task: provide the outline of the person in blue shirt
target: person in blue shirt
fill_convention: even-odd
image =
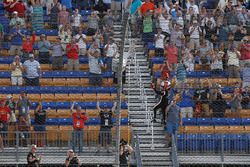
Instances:
[[[9,37],[11,41],[10,54],[12,56],[16,55],[20,55],[22,54],[21,49],[22,51],[22,40],[24,36],[24,33],[23,35],[22,30],[20,24],[18,24],[12,29],[11,29],[10,33],[10,37]]]
[[[180,100],[180,95],[178,94],[176,94],[173,99],[167,107],[165,111],[167,114],[167,126],[166,124],[167,132],[167,147],[171,147],[171,136],[176,134],[176,133],[178,130],[179,126],[181,123],[181,119],[182,119],[181,115],[181,111],[179,106],[177,104]]]
[[[132,35],[134,36],[138,34],[139,34],[139,29],[140,31],[139,26],[141,24],[137,24],[142,21],[139,18],[140,12],[139,14],[140,8],[142,5],[142,4],[141,0],[130,0],[129,4],[127,5],[130,5],[131,3],[130,9],[131,21],[130,19],[132,31],[133,34]]]
[[[182,93],[182,99],[178,105],[181,107],[181,114],[182,118],[187,118],[185,117],[192,118],[193,116],[193,109],[194,105],[193,96],[194,93],[193,90],[189,89],[185,89]]]

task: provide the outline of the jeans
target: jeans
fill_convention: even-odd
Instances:
[[[80,152],[81,154],[83,145],[84,137],[84,133],[83,129],[79,130],[74,130],[72,136],[72,148],[74,151],[75,153],[75,149],[78,145],[79,150],[79,154]]]

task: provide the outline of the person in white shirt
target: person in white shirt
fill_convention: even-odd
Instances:
[[[190,6],[191,7],[192,7],[194,11],[194,14],[199,14],[199,7],[195,4],[194,0],[188,0],[190,1],[186,3],[186,6],[188,10]]]
[[[15,56],[13,63],[11,65],[11,80],[12,86],[21,86],[23,82],[22,81],[22,75],[23,67],[19,56]]]
[[[240,65],[239,61],[240,55],[239,50],[238,52],[236,48],[233,44],[229,44],[227,53],[228,61],[228,70],[229,78],[240,78]]]
[[[171,16],[169,15],[167,11],[165,11],[165,12],[160,15],[159,15],[158,19],[159,23],[159,27],[162,29],[162,33],[167,37],[171,36],[170,35],[171,18]]]
[[[118,53],[118,48],[116,44],[114,42],[113,38],[109,38],[108,44],[106,45],[105,45],[104,49],[106,53],[106,59],[107,67],[107,71],[112,71],[112,60]]]
[[[163,56],[164,54],[164,45],[165,35],[162,34],[162,29],[160,28],[157,29],[157,35],[156,33],[154,38],[155,44],[155,50],[156,56]]]
[[[191,49],[195,49],[199,48],[200,44],[200,33],[202,33],[202,31],[199,25],[198,24],[197,20],[194,20],[192,25],[191,25],[189,29],[190,39],[190,47]]]
[[[79,28],[78,33],[75,37],[77,41],[79,48],[79,54],[82,55],[86,55],[87,50],[86,47],[86,41],[87,43],[86,39],[86,35],[84,34],[83,33],[83,29],[81,28]]]
[[[74,14],[72,16],[72,25],[71,23],[73,30],[73,35],[77,33],[77,31],[81,25],[82,19],[82,17],[79,13],[78,9],[75,9]]]

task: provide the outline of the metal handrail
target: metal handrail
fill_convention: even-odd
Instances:
[[[136,134],[135,146],[136,154],[135,153],[136,159],[136,166],[138,167],[142,167],[143,166],[142,163],[142,159],[140,149],[140,141],[138,135]]]
[[[173,134],[171,137],[172,143],[171,151],[171,155],[173,166],[174,167],[179,167],[179,163],[178,159],[177,150],[176,135],[177,134]]]

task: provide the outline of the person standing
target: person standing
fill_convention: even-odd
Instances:
[[[79,153],[83,152],[82,151],[84,135],[84,124],[88,119],[88,117],[81,111],[81,107],[79,106],[80,105],[76,106],[76,112],[73,111],[75,103],[74,101],[71,107],[72,117],[73,125],[73,129],[72,144],[72,148],[75,152],[75,146],[76,148],[78,144],[79,149]]]
[[[17,56],[14,58],[14,62],[11,65],[11,80],[12,86],[22,86],[23,82],[22,74],[23,68],[21,61],[20,63],[20,58],[21,57]]]
[[[79,27],[80,28],[82,20],[82,16],[79,14],[79,10],[77,9],[75,9],[74,13],[71,17],[72,23],[71,23],[73,31],[73,35],[75,35],[78,31]]]
[[[3,139],[4,141],[7,137],[8,127],[9,118],[11,117],[11,111],[9,107],[7,106],[5,106],[5,100],[0,100],[0,135]],[[1,148],[1,143],[0,146]]]
[[[107,71],[112,71],[112,60],[118,53],[118,48],[116,44],[114,42],[113,38],[109,38],[108,44],[106,45],[105,45],[104,49],[106,52],[106,59],[107,67]]]
[[[50,47],[50,43],[47,39],[46,41],[46,37],[45,34],[42,34],[40,37],[40,41],[38,41],[39,58],[39,63],[42,64],[50,64],[50,59],[49,61],[50,57],[49,51]]]
[[[20,23],[17,23],[17,25],[15,27],[10,30],[10,34],[11,34],[9,37],[11,41],[10,54],[12,56],[17,55],[15,54],[20,55],[21,55],[22,44],[24,35],[22,32],[22,30],[20,26]]]
[[[62,6],[62,8],[58,15],[58,25],[60,26],[61,25],[65,25],[69,23],[70,22],[69,13],[70,12],[66,11],[66,7],[64,6]]]
[[[65,161],[65,166],[68,167],[80,167],[80,161],[78,157],[77,157],[72,149],[70,149],[69,151],[68,149],[67,156],[68,156]]]
[[[162,57],[164,54],[164,45],[165,35],[162,34],[162,29],[160,28],[157,29],[157,35],[156,33],[154,37],[155,45],[155,52],[156,56],[158,56]]]
[[[52,69],[55,70],[62,70],[63,68],[63,47],[60,41],[61,41],[60,37],[57,37],[57,38],[56,42],[52,44],[51,49],[52,47]]]
[[[27,159],[28,167],[38,167],[40,166],[41,156],[39,156],[36,154],[37,148],[37,146],[33,144],[31,147],[31,149],[27,156]]]
[[[32,4],[33,8],[32,19],[32,29],[35,30],[40,30],[44,28],[44,24],[43,13],[44,12],[40,0],[34,0]]]
[[[87,51],[87,47],[86,42],[87,44],[86,36],[87,35],[83,34],[83,29],[81,28],[79,28],[78,33],[75,37],[77,41],[79,48],[79,52],[80,50],[79,54],[85,56]]]
[[[134,151],[132,147],[123,139],[121,139],[120,144],[120,155],[119,160],[120,158],[120,167],[128,167],[128,156]]]
[[[76,40],[77,39],[73,38],[71,39],[71,43],[67,44],[66,49],[68,59],[67,70],[70,71],[79,71],[79,47],[77,43],[76,44]]]
[[[105,146],[108,153],[110,153],[110,152],[109,148],[112,140],[112,136],[111,129],[113,125],[112,121],[112,117],[115,110],[117,106],[117,103],[115,102],[111,110],[109,110],[107,104],[104,104],[103,109],[100,108],[99,101],[97,103],[97,108],[99,112],[99,116],[101,120],[100,126],[99,139],[99,143],[97,153],[100,152],[100,146]]]
[[[180,99],[180,97],[177,93],[177,95],[175,95],[173,99],[167,107],[165,111],[167,114],[167,126],[166,124],[167,130],[167,137],[168,147],[171,147],[172,143],[171,142],[171,136],[176,134],[176,133],[178,130],[179,126],[181,123],[181,110],[177,103]]]
[[[34,55],[32,54],[29,55],[29,60],[25,61],[23,65],[25,73],[26,73],[25,80],[25,85],[28,86],[39,86],[39,78],[41,73],[40,69],[41,70],[39,62],[34,59]]]
[[[6,104],[5,105],[11,110],[11,114],[10,119],[9,121],[10,125],[14,125],[15,126],[17,121],[15,113],[16,105],[16,104],[13,99],[12,95],[8,95],[6,100]]]
[[[45,135],[46,127],[46,117],[47,119],[46,109],[45,111],[42,107],[42,103],[40,102],[35,110],[35,121],[34,119],[35,124],[34,129],[36,133],[35,132],[35,136],[37,143],[38,147],[43,147],[45,145],[46,133]]]
[[[17,109],[19,113],[18,112],[18,117],[21,117],[22,116],[28,119],[29,121],[30,119],[30,113],[29,108],[31,105],[31,104],[26,94],[26,92],[21,92],[19,99],[17,103]]]
[[[23,40],[22,47],[22,51],[23,53],[21,59],[22,57],[22,62],[23,62],[29,59],[29,54],[32,54],[33,52],[33,46],[35,42],[35,37],[36,39],[35,34],[35,32],[33,32],[32,37],[29,35],[26,36],[26,40],[24,42]]]

